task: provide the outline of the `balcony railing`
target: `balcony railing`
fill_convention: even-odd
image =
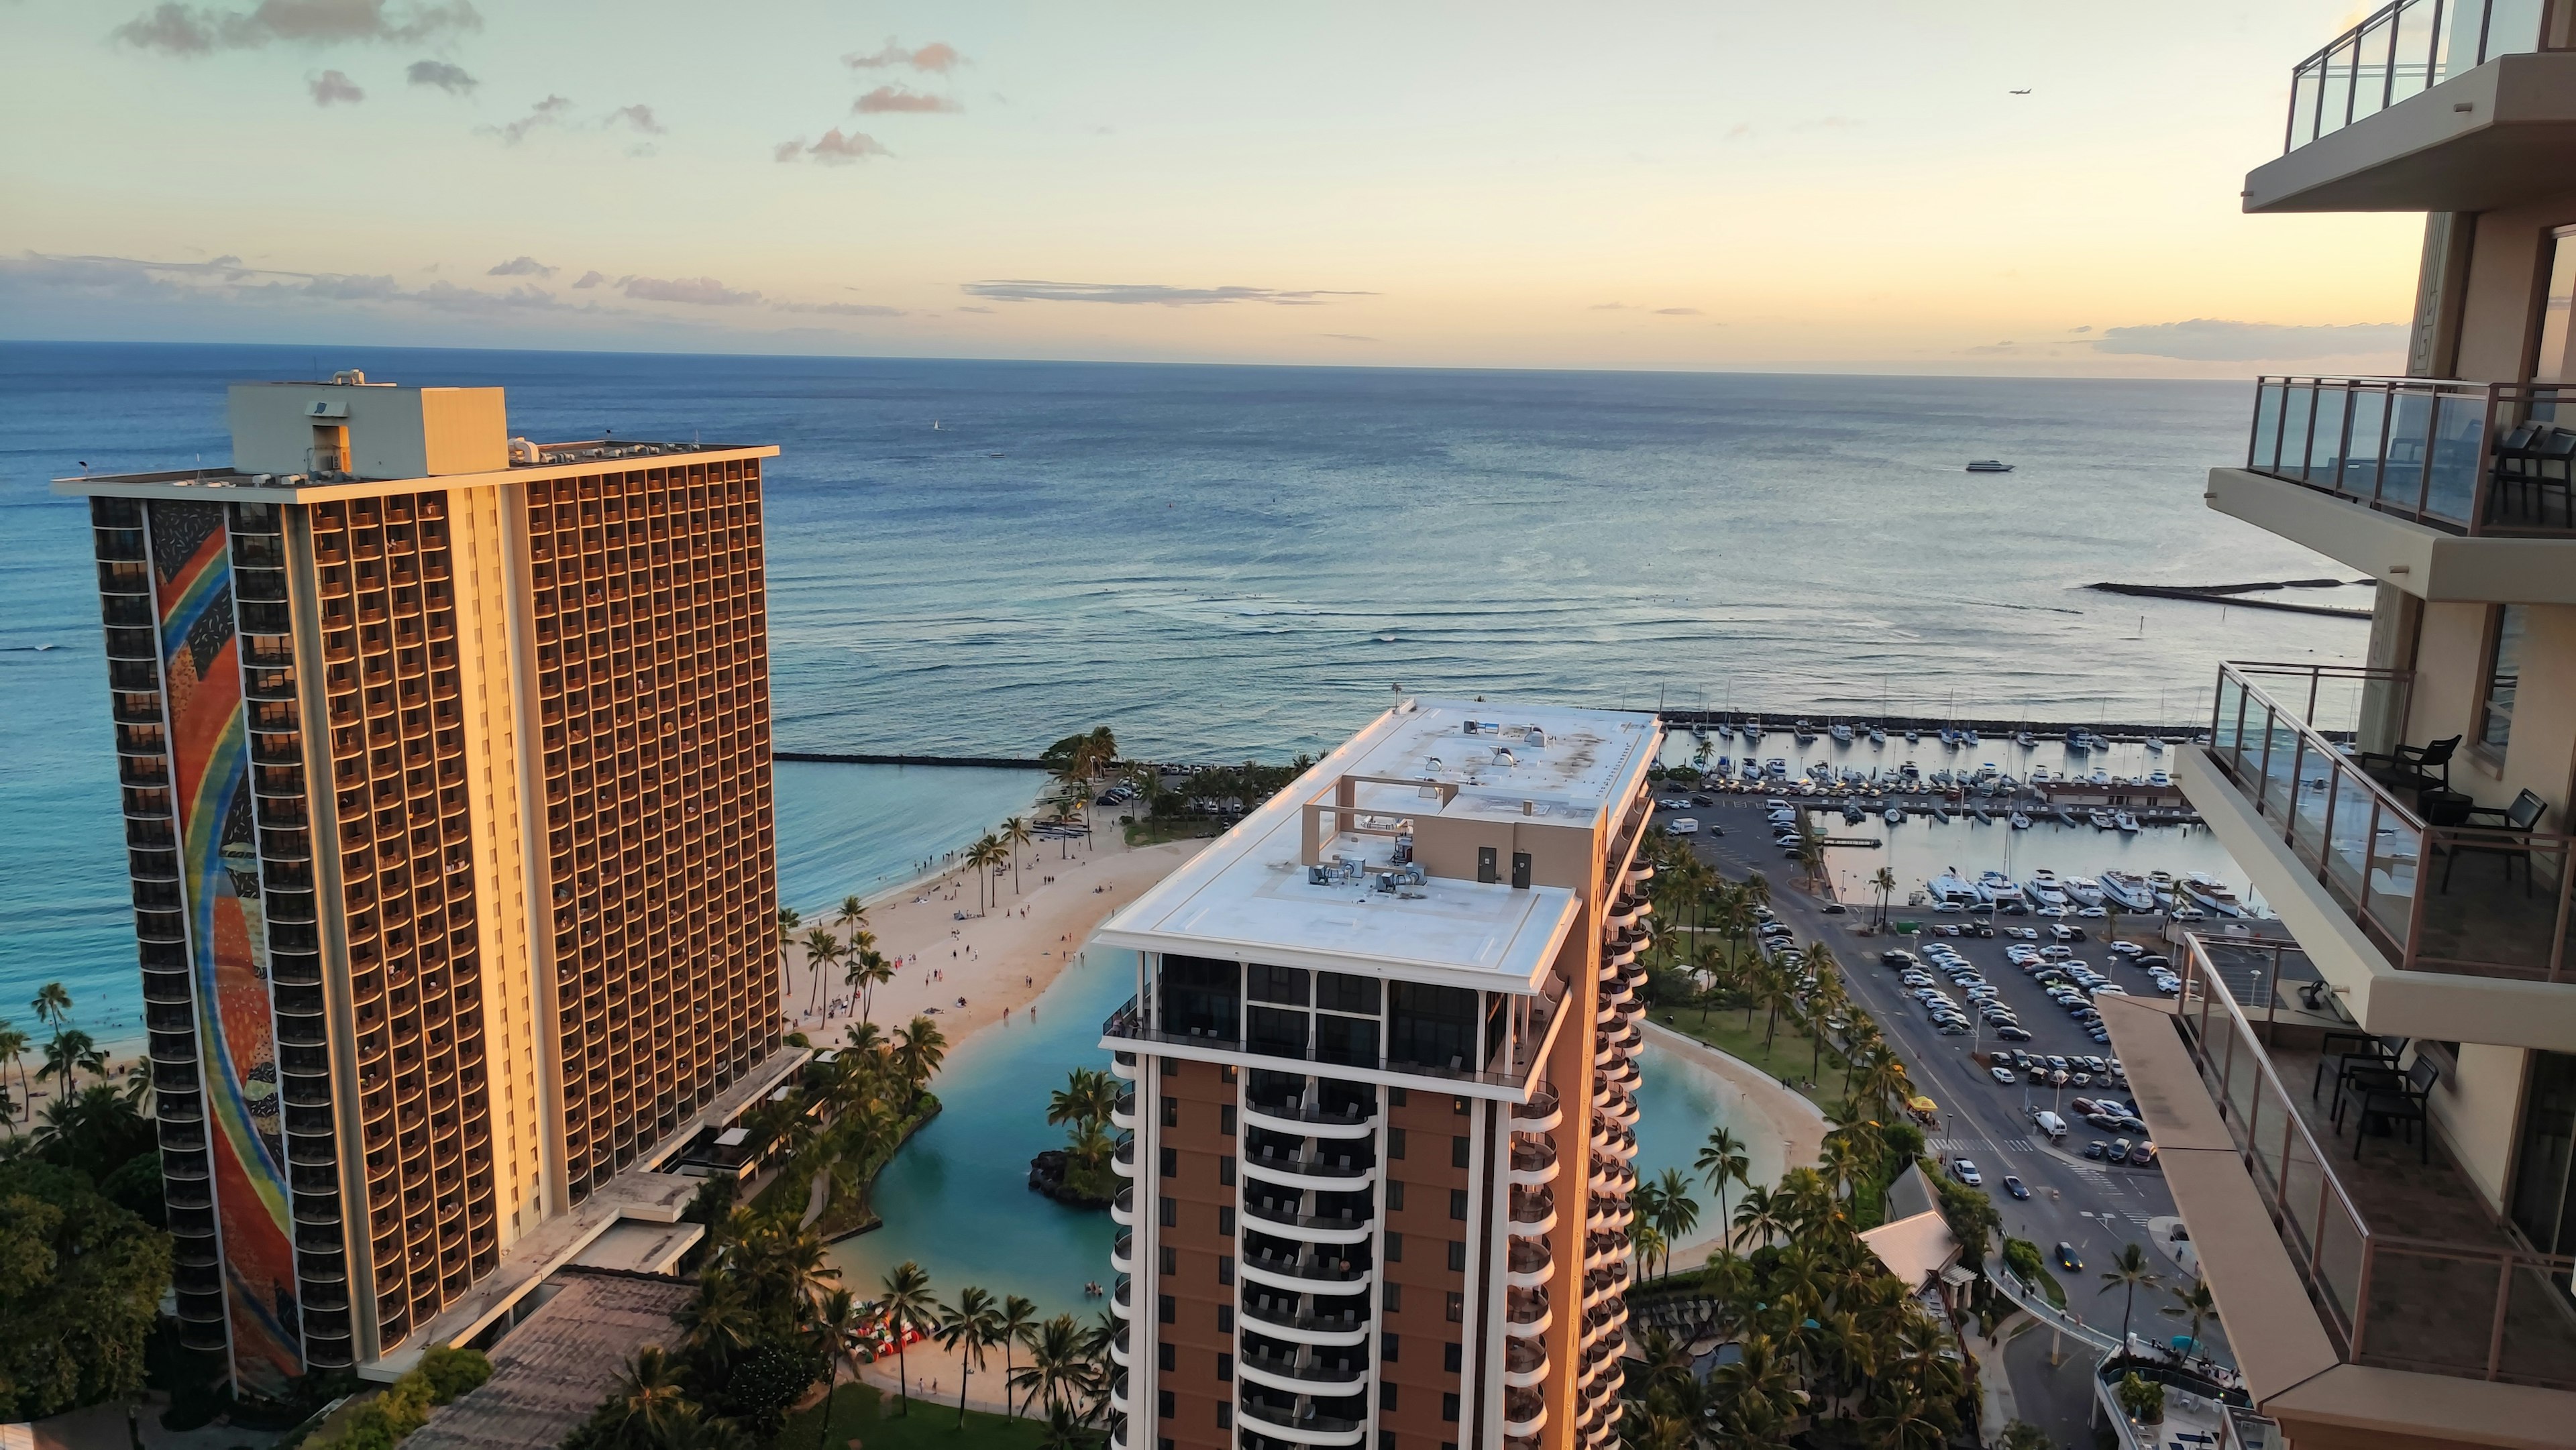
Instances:
[[[2444,532],[2469,535],[2575,536],[2576,387],[2476,383],[2422,379],[2265,376],[2259,380],[2247,462],[2248,470],[2308,486]]]
[[[2219,672],[2208,759],[2396,968],[2405,970],[2555,981],[2576,980],[2569,963],[2570,903],[2576,901],[2576,837],[2555,833],[2434,826],[2337,742],[2276,701],[2257,680],[2292,680],[2315,707],[2321,682],[2395,686],[2405,681],[2401,673],[2357,668],[2228,663]]]
[[[2294,68],[2284,154],[2503,55],[2570,48],[2571,15],[2564,2],[2553,20],[2549,0],[2393,0]]]
[[[2374,1162],[2361,1162],[2357,1140],[2350,1167],[2338,1173],[2265,1046],[2195,937],[2186,938],[2178,1015],[2183,1040],[2336,1350],[2348,1363],[2576,1390],[2576,1307],[2568,1297],[2576,1258],[2531,1253],[2499,1226],[2481,1237],[2400,1236],[2371,1223],[2362,1203],[2431,1203],[2458,1222],[2477,1195],[2457,1173],[2420,1170],[2406,1149],[2387,1147]],[[2392,1177],[2386,1192],[2374,1194],[2381,1171]],[[2352,1112],[2356,1135],[2367,1126]]]
[[[1462,1066],[1442,1066],[1391,1058],[1381,1051],[1370,1055],[1312,1047],[1294,1052],[1279,1044],[1212,1035],[1175,1033],[1149,1026],[1138,999],[1132,997],[1103,1021],[1103,1037],[1197,1048],[1217,1048],[1250,1058],[1267,1059],[1281,1070],[1303,1071],[1306,1064],[1380,1070],[1497,1087],[1520,1088],[1536,1068],[1535,1047],[1546,1039],[1547,1026],[1565,991],[1561,979],[1551,979],[1548,996],[1542,999],[1543,1015],[1535,1016],[1523,1040],[1516,1045],[1508,1033],[1489,1061],[1510,1071],[1471,1070]]]

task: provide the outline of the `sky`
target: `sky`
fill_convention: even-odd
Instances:
[[[2280,152],[2290,67],[2360,17],[2347,0],[2173,0],[2148,8],[2051,0],[1807,0],[1803,3],[1246,5],[585,0],[0,0],[0,336],[1334,364],[2189,376],[2398,371],[2423,222],[2408,215],[2242,216],[2243,173]]]

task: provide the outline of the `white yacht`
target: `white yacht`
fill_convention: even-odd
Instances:
[[[2180,888],[2182,894],[2215,916],[2240,917],[2248,914],[2243,904],[2225,884],[2207,873],[2191,872],[2182,880]]]
[[[2054,871],[2047,868],[2040,868],[2034,871],[2025,888],[2034,904],[2041,907],[2064,908],[2067,904],[2067,896]]]
[[[2143,913],[2155,910],[2157,906],[2157,893],[2147,880],[2133,873],[2105,870],[2096,881],[2106,904],[2115,903],[2124,910]]]
[[[1887,734],[1883,726],[1873,725],[1868,732],[1871,743],[1876,746],[1884,746],[1887,742]]]
[[[2064,890],[2071,899],[2083,906],[2102,906],[2105,902],[2105,894],[2096,879],[2088,877],[2077,876],[2066,878],[2063,884]]]
[[[2030,829],[2033,823],[2030,817],[2024,813],[2017,811],[2010,816],[2009,823],[2010,827],[2015,830],[2025,830]]]
[[[2021,887],[2001,871],[1990,870],[1979,874],[1978,893],[1987,901],[2000,908],[2015,904],[2028,905],[2028,897]]]
[[[1830,724],[1829,733],[1837,743],[1848,744],[1853,741],[1853,729],[1848,723],[1838,721]]]
[[[2097,830],[2115,830],[2117,826],[2116,820],[2109,811],[2102,809],[2092,809],[2087,814],[2087,818]]]
[[[2125,833],[2135,833],[2141,829],[2141,823],[2134,813],[2124,810],[2117,813],[2115,818],[2118,829]]]

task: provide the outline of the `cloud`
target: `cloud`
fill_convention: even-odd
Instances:
[[[602,273],[594,269],[586,271],[572,286],[575,290],[581,290],[595,288],[607,280]]]
[[[862,114],[955,112],[963,109],[962,104],[951,98],[914,91],[899,85],[883,85],[861,96],[853,106],[854,113]]]
[[[355,103],[364,100],[365,92],[340,70],[333,69],[324,71],[317,77],[308,78],[308,88],[316,106],[327,107],[336,103]]]
[[[405,71],[409,84],[434,86],[455,95],[470,94],[481,82],[457,64],[431,59],[423,59],[412,63]]]
[[[1364,291],[1289,290],[1240,286],[1193,288],[1156,284],[1109,284],[1010,279],[964,283],[962,290],[972,296],[1007,301],[1044,301],[1173,306],[1209,305],[1245,302],[1293,306],[1322,305],[1333,299],[1377,295]]]
[[[2003,341],[1995,344],[1973,346],[1962,349],[1965,353],[1979,355],[1999,355],[2013,352],[2019,345],[2013,341]]]
[[[2091,344],[2097,352],[2198,361],[2228,362],[2391,353],[2405,348],[2411,329],[2404,323],[2329,325],[2289,325],[2210,319],[2193,319],[2172,323],[2111,327]]]
[[[166,306],[189,302],[367,304],[422,307],[446,312],[483,313],[563,308],[565,304],[548,292],[523,284],[505,293],[484,292],[443,281],[409,291],[390,275],[314,273],[244,267],[238,257],[227,255],[205,262],[177,262],[95,255],[28,254],[0,260],[0,291],[30,289],[53,293],[143,300]]]
[[[486,276],[526,276],[551,277],[559,269],[539,262],[532,257],[523,254],[513,259],[496,265],[488,269]]]
[[[202,56],[222,50],[255,49],[278,41],[323,45],[353,42],[416,43],[480,30],[482,19],[469,0],[392,7],[387,0],[263,0],[250,10],[226,10],[166,2],[114,29],[110,38],[133,48],[179,56]]]
[[[1664,316],[1702,316],[1701,309],[1693,307],[1678,306],[1654,309],[1655,315]]]
[[[808,156],[821,164],[845,164],[891,153],[872,137],[856,131],[845,134],[836,127],[809,144],[799,139],[778,143],[773,149],[774,160],[782,163],[793,162]]]
[[[1611,302],[1599,304],[1592,304],[1588,310],[1599,311],[1612,311],[1631,310],[1629,305],[1621,302]]]
[[[638,132],[654,135],[666,134],[666,129],[657,119],[651,106],[644,104],[636,104],[618,108],[602,121],[604,125],[613,126],[622,121]]]
[[[574,105],[570,99],[551,93],[533,105],[527,115],[501,126],[477,128],[483,133],[500,135],[508,144],[516,145],[533,130],[562,124],[564,114]]]
[[[2075,327],[2072,331],[2077,334],[2090,334],[2094,329],[2089,325]]]
[[[875,70],[906,66],[918,72],[946,74],[965,63],[964,57],[953,47],[943,42],[934,42],[910,51],[891,39],[877,52],[866,54],[854,52],[843,57],[844,64],[855,70]]]
[[[731,306],[755,303],[760,300],[759,292],[731,290],[712,277],[666,279],[630,276],[619,281],[618,287],[628,297],[643,300],[706,306]]]
[[[894,317],[906,315],[906,310],[885,305],[843,302],[815,303],[781,301],[770,304],[775,311],[847,316]]]
[[[1342,333],[1323,333],[1318,335],[1328,339],[1353,343],[1374,344],[1381,340],[1372,336]]]

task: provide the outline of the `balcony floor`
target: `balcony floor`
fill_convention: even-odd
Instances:
[[[2341,1130],[2332,1121],[2335,1061],[2312,1051],[2276,1046],[2268,1050],[2292,1101],[2375,1237],[2479,1248],[2518,1248],[2513,1236],[2485,1211],[2475,1186],[2435,1140],[2426,1163],[2421,1148],[2384,1125],[2360,1138],[2358,1101],[2348,1093]],[[2374,1266],[2363,1333],[2365,1362],[2445,1373],[2483,1370],[2494,1330],[2497,1278],[2492,1265],[2389,1251],[2385,1245]],[[2558,1289],[2528,1281],[2515,1286],[2504,1330],[2506,1378],[2576,1386],[2576,1303]],[[2325,1080],[2310,1095],[2322,1061]]]

